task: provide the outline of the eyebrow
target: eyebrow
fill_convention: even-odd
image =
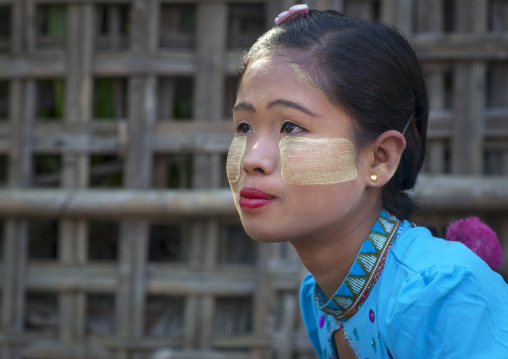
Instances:
[[[319,116],[313,112],[309,109],[301,104],[293,101],[282,99],[278,99],[271,102],[267,105],[267,108],[270,108],[278,106],[281,107],[287,107],[295,109],[314,117]],[[247,102],[242,102],[235,105],[232,110],[233,112],[237,111],[241,111],[241,110],[255,113],[256,111],[255,107],[251,104]]]
[[[241,110],[255,113],[256,111],[256,110],[253,105],[247,102],[240,102],[233,107],[232,112],[240,111]]]
[[[273,101],[268,104],[267,108],[271,108],[276,106],[293,108],[314,117],[317,117],[317,114],[316,114],[306,107],[299,103],[288,100],[280,99],[278,99]]]

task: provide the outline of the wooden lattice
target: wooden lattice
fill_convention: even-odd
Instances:
[[[0,198],[7,198],[12,193],[31,195],[30,189],[41,189],[30,206],[14,206],[0,217],[1,291],[0,333],[1,359],[105,358],[315,358],[299,318],[297,286],[305,272],[289,244],[259,244],[247,239],[233,210],[224,210],[222,201],[212,201],[208,210],[198,211],[169,196],[186,215],[180,216],[173,210],[148,206],[169,191],[201,190],[202,198],[218,199],[226,193],[225,156],[234,131],[230,119],[237,64],[246,48],[269,26],[277,14],[297,2],[292,0],[0,0]],[[507,180],[494,205],[479,201],[477,207],[461,207],[465,199],[456,197],[446,206],[441,201],[437,212],[422,211],[418,219],[441,229],[451,220],[466,215],[479,215],[498,232],[508,259],[508,0],[307,0],[311,8],[334,8],[354,17],[382,19],[399,27],[416,47],[427,74],[432,106],[429,133],[429,156],[424,170],[431,179],[464,183],[472,190]],[[99,189],[78,216],[65,214],[73,199]],[[118,219],[109,208],[117,203],[122,214],[137,206],[135,214]],[[130,199],[147,190],[147,203]]]

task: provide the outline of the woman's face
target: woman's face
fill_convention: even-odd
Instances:
[[[293,241],[311,237],[315,238],[342,233],[352,225],[355,213],[368,205],[365,180],[369,174],[368,158],[362,151],[358,151],[353,144],[350,119],[345,112],[333,104],[307,74],[287,57],[276,55],[258,59],[250,63],[244,74],[233,111],[236,134],[228,156],[227,171],[235,202],[245,230],[253,239],[261,241]]]

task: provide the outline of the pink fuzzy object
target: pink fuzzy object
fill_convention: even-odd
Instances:
[[[461,219],[451,223],[446,230],[446,240],[460,242],[464,244],[481,258],[494,270],[498,268],[503,263],[503,254],[501,246],[496,234],[489,226],[482,222],[476,217],[469,217],[465,219]]]

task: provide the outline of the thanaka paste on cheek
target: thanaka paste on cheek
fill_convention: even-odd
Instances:
[[[246,148],[247,136],[241,136],[239,137],[235,137],[232,142],[229,149],[227,158],[226,167],[228,181],[232,183],[239,181],[241,170],[241,164],[244,153]]]
[[[300,137],[283,137],[280,141],[279,146],[281,158],[281,174],[283,181],[289,184],[300,185],[314,185],[335,184],[357,179],[358,173],[355,149],[353,144],[350,140],[341,138],[335,138],[315,139]]]

